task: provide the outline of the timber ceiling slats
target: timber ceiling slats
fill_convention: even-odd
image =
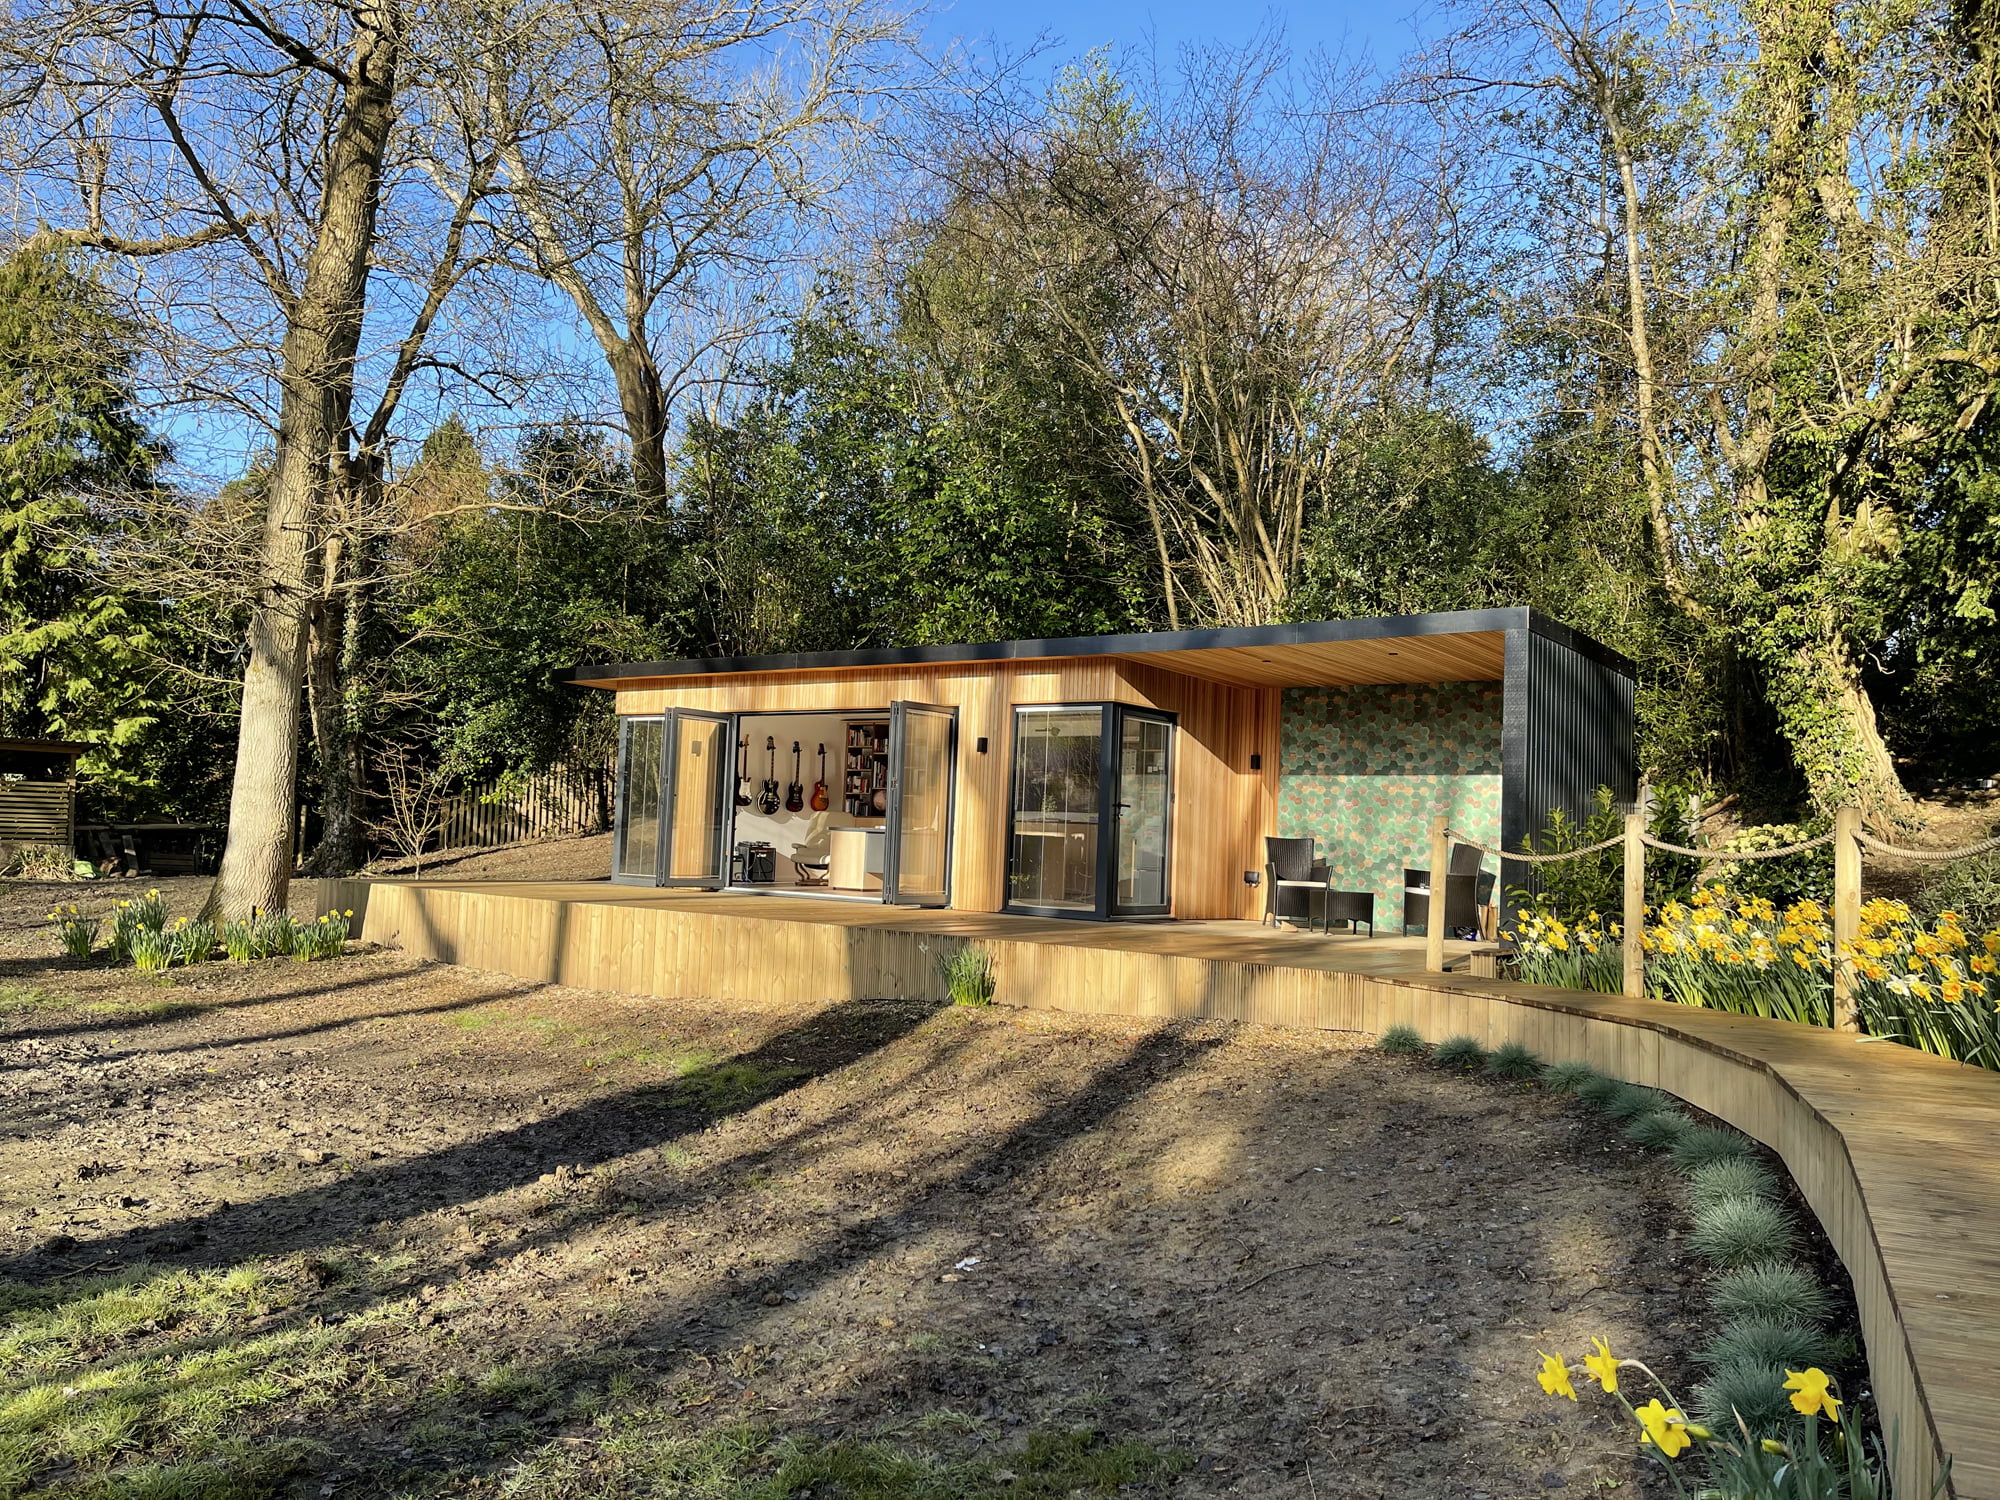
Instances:
[[[1372,640],[1137,654],[1125,657],[1188,675],[1243,686],[1320,686],[1422,682],[1502,680],[1504,665],[1504,633],[1496,631],[1449,636],[1401,637]]]

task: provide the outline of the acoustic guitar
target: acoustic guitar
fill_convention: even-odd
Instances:
[[[819,778],[814,785],[809,802],[811,809],[816,812],[826,810],[830,804],[830,798],[825,779],[826,748],[823,743],[818,746],[819,766]]]
[[[775,771],[775,738],[767,735],[767,751],[769,758],[768,774],[762,785],[757,801],[758,811],[768,816],[778,811],[781,804],[779,785]]]
[[[788,784],[784,805],[787,811],[795,814],[803,810],[805,803],[805,795],[800,773],[801,749],[800,742],[795,741],[793,746],[794,758],[794,776]]]
[[[752,804],[751,785],[747,762],[747,737],[739,738],[739,772],[734,800],[737,807],[746,807]]]

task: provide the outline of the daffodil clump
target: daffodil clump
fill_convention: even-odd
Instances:
[[[1670,1388],[1642,1361],[1616,1356],[1601,1336],[1579,1363],[1571,1364],[1563,1355],[1536,1351],[1541,1363],[1534,1376],[1545,1394],[1577,1402],[1577,1381],[1591,1382],[1621,1405],[1636,1427],[1638,1444],[1664,1466],[1677,1495],[1721,1495],[1733,1500],[1884,1500],[1890,1491],[1883,1455],[1866,1441],[1831,1376],[1817,1366],[1788,1371],[1776,1392],[1786,1395],[1792,1415],[1786,1431],[1759,1433],[1738,1414],[1731,1430],[1720,1431],[1689,1418]],[[1649,1399],[1639,1403],[1626,1377],[1636,1375]],[[1701,1469],[1692,1486],[1684,1482],[1685,1470]]]
[[[48,920],[56,929],[65,951],[72,958],[89,959],[102,923],[102,918],[83,916],[76,905],[72,904],[50,911]]]
[[[141,900],[120,900],[113,908],[109,949],[114,960],[122,960],[134,957],[134,938],[140,932],[161,933],[165,928],[168,912],[166,901],[157,889],[151,889]]]
[[[330,958],[340,954],[349,936],[353,911],[333,912],[320,916],[315,923],[297,922],[291,949],[293,958],[301,962]]]
[[[1695,889],[1689,902],[1668,901],[1654,914],[1644,935],[1648,994],[1680,1003],[1824,1026],[1831,1022],[1833,939],[1827,912],[1816,902],[1804,899],[1779,910],[1767,897],[1733,897],[1722,885]]]
[[[1526,982],[1617,994],[1622,984],[1622,935],[1620,926],[1592,910],[1580,922],[1566,923],[1552,910],[1523,910],[1512,930],[1501,935],[1514,942],[1521,976]]]

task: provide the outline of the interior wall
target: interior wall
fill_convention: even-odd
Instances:
[[[742,841],[769,842],[779,854],[777,875],[781,884],[796,879],[789,856],[803,843],[815,814],[810,807],[811,790],[818,777],[817,745],[826,744],[830,827],[883,827],[883,818],[858,818],[843,811],[841,785],[846,723],[850,717],[886,718],[885,711],[838,716],[789,714],[749,716],[740,721],[740,733],[749,741],[747,760],[751,806],[736,808],[730,847]],[[800,782],[807,805],[798,813],[789,812],[781,805],[775,814],[763,814],[755,804],[770,763],[765,747],[766,737],[776,740],[776,779],[781,800],[793,776],[792,743],[802,743]]]
[[[1284,689],[1282,696],[1278,829],[1283,837],[1312,837],[1338,889],[1374,892],[1376,919],[1383,931],[1400,931],[1404,867],[1428,867],[1430,821],[1443,813],[1453,827],[1491,844],[1500,840],[1502,807],[1503,689],[1499,682],[1475,682]]]

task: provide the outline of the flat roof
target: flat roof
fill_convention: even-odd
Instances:
[[[1189,675],[1246,686],[1297,686],[1502,679],[1504,673],[1506,632],[1522,629],[1555,641],[1627,676],[1635,676],[1634,664],[1621,654],[1525,606],[1237,628],[1140,633],[814,653],[578,666],[560,674],[558,681],[609,689],[646,682],[724,675],[834,671],[903,666],[1110,657],[1139,661]]]

